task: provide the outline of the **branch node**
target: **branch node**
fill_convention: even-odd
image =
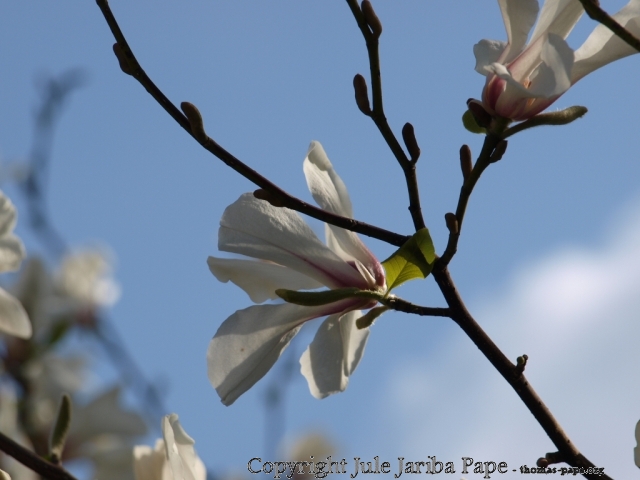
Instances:
[[[200,143],[204,143],[207,139],[207,135],[205,131],[202,117],[199,111],[196,106],[191,103],[187,102],[181,102],[181,109],[187,118],[191,127],[191,131],[193,135]]]
[[[451,212],[449,212],[445,214],[445,219],[446,225],[451,235],[458,235],[459,233],[459,225],[458,220],[455,214]]]
[[[402,130],[402,134],[405,144],[410,156],[411,163],[415,164],[418,160],[421,152],[416,139],[413,125],[410,123],[406,123]]]
[[[123,72],[128,75],[134,75],[130,67],[125,54],[120,45],[116,42],[113,46],[113,51],[117,58],[120,67]]]
[[[528,359],[528,357],[525,353],[524,355],[517,357],[516,370],[516,371],[518,375],[522,375],[525,369]]]
[[[254,197],[262,200],[266,201],[275,207],[284,207],[285,205],[280,197],[267,190],[263,189],[258,189],[253,192]]]
[[[366,81],[364,77],[360,74],[356,74],[353,81],[353,85],[354,87],[356,104],[362,113],[370,117],[372,113],[368,96],[368,91]]]
[[[382,25],[369,0],[363,0],[361,5],[361,9],[365,20],[375,39],[379,38],[383,30]]]
[[[559,452],[550,452],[545,455],[545,457],[542,457],[537,460],[536,464],[538,467],[545,468],[552,464],[561,463],[565,461],[564,456]]]
[[[495,148],[490,157],[490,163],[494,163],[502,159],[503,156],[506,151],[508,143],[508,141],[503,139],[497,143]]]
[[[460,162],[464,181],[469,177],[473,169],[472,153],[470,147],[465,144],[460,149]]]

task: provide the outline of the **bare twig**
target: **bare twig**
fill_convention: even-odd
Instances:
[[[640,39],[637,38],[621,25],[599,6],[598,0],[579,0],[583,6],[588,16],[592,19],[602,24],[608,28],[617,36],[629,45],[640,52]]]
[[[426,226],[421,211],[419,192],[416,175],[416,158],[409,159],[405,153],[390,127],[384,113],[379,54],[379,38],[380,34],[376,26],[377,22],[369,20],[372,25],[368,23],[363,12],[365,8],[368,13],[372,8],[367,0],[363,4],[362,10],[356,0],[346,0],[365,40],[368,53],[372,86],[373,105],[369,114],[400,165],[404,173],[409,196],[409,208],[416,231]]]
[[[116,21],[106,0],[96,0],[127,63],[127,73],[133,76],[178,124],[191,135],[207,150],[241,175],[279,199],[284,206],[317,219],[388,243],[397,246],[403,245],[410,237],[402,235],[349,218],[333,214],[302,201],[286,192],[238,159],[209,137],[198,139],[192,131],[191,124],[185,115],[171,102],[145,73],[136,59]]]
[[[446,317],[451,318],[451,309],[444,307],[426,307],[414,304],[395,296],[391,296],[379,302],[393,310],[423,316],[427,316]]]
[[[0,450],[12,457],[33,471],[37,473],[46,479],[51,480],[78,480],[61,467],[52,463],[37,455],[33,452],[20,445],[5,435],[0,432]]]

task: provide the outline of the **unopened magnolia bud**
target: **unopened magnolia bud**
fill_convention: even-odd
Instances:
[[[358,329],[362,329],[370,327],[376,319],[390,308],[386,306],[378,306],[380,307],[375,307],[371,309],[364,315],[356,320],[356,326]]]
[[[460,149],[460,158],[461,168],[464,180],[466,180],[471,173],[473,169],[472,157],[472,153],[469,146],[465,144]]]
[[[406,123],[402,129],[402,133],[403,139],[410,156],[412,162],[416,163],[419,157],[421,152],[419,147],[415,135],[414,128],[411,123]]]
[[[361,5],[361,9],[363,13],[364,18],[371,30],[373,35],[377,38],[381,35],[382,31],[382,25],[378,17],[375,12],[371,3],[369,0],[363,0]]]
[[[468,99],[467,104],[468,108],[471,113],[476,121],[477,125],[480,127],[488,129],[490,127],[492,118],[490,114],[484,108],[480,101],[473,99]]]
[[[580,106],[572,106],[563,110],[536,115],[523,122],[519,123],[508,129],[502,134],[502,138],[506,138],[514,134],[527,129],[539,126],[548,125],[566,125],[584,116],[588,111],[586,107]]]
[[[500,140],[497,144],[493,152],[490,157],[490,161],[493,163],[499,161],[503,156],[506,151],[508,143],[508,141],[506,140]]]
[[[528,356],[526,354],[518,357],[517,356],[516,369],[520,375],[524,372],[528,360]]]
[[[118,43],[113,44],[113,51],[116,56],[119,63],[120,68],[125,74],[132,75],[132,73],[125,55],[122,49]]]
[[[263,189],[258,189],[253,192],[254,197],[269,202],[272,206],[279,207],[283,207],[284,204],[279,198],[268,191]]]
[[[355,93],[355,97],[356,103],[361,112],[369,117],[371,114],[371,110],[368,95],[367,85],[365,79],[362,75],[358,74],[354,76],[353,84]]]
[[[455,214],[451,212],[449,212],[445,214],[445,219],[446,225],[448,229],[451,234],[456,235],[459,233],[459,226],[457,218]]]
[[[181,108],[183,112],[187,118],[190,124],[192,133],[197,140],[201,142],[205,141],[207,137],[204,127],[202,116],[196,106],[188,102],[181,102]]]

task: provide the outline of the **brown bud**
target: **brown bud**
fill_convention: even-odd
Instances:
[[[196,106],[191,103],[187,102],[182,102],[180,106],[183,112],[187,118],[190,124],[192,133],[195,138],[200,142],[204,142],[207,138],[207,135],[205,131],[202,117],[199,111]]]
[[[455,214],[450,212],[449,212],[445,214],[445,216],[446,226],[451,234],[456,235],[459,233],[459,226],[457,218]]]
[[[368,94],[367,86],[365,78],[360,74],[356,74],[354,78],[353,83],[355,93],[355,97],[356,103],[361,112],[369,117],[371,114],[371,110],[369,101]]]
[[[378,17],[375,12],[371,3],[369,0],[363,0],[361,5],[361,9],[363,13],[364,18],[366,22],[370,28],[374,37],[377,38],[381,35],[382,31],[382,25]]]
[[[272,206],[279,207],[283,207],[284,203],[276,196],[272,193],[264,189],[258,189],[253,192],[254,197],[269,202]]]
[[[130,68],[126,57],[123,50],[117,42],[113,46],[113,50],[118,60],[121,69],[125,74],[132,75],[132,72]]]
[[[490,157],[490,161],[493,163],[499,161],[503,156],[506,151],[508,143],[508,141],[506,140],[500,140],[497,144],[493,152]]]
[[[536,465],[541,468],[545,468],[550,464],[549,460],[545,457],[542,457],[537,460]]]
[[[473,99],[469,99],[467,102],[468,109],[470,110],[475,119],[478,126],[489,129],[492,118],[490,114],[484,108],[480,101]]]
[[[464,181],[468,178],[471,173],[473,169],[472,157],[472,153],[468,145],[463,145],[460,149],[460,158],[461,168]]]
[[[416,163],[419,157],[421,152],[416,139],[413,125],[407,122],[402,129],[402,136],[405,144],[410,156],[412,163]]]

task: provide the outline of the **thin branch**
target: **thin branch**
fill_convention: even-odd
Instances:
[[[404,173],[410,201],[409,209],[416,230],[426,228],[422,213],[416,174],[416,163],[408,158],[390,127],[384,113],[379,54],[379,36],[373,33],[367,23],[357,0],[346,0],[365,40],[368,53],[372,86],[373,104],[370,116],[396,158]]]
[[[486,136],[481,152],[473,168],[463,183],[460,193],[455,215],[457,222],[457,228],[450,229],[450,233],[447,246],[443,254],[436,262],[441,268],[447,266],[457,251],[457,247],[461,229],[470,196],[481,175],[484,171],[492,162],[491,157],[501,139],[491,134]]]
[[[583,6],[588,16],[592,19],[602,24],[608,28],[617,36],[629,45],[640,52],[640,39],[637,38],[621,25],[599,6],[599,0],[579,0]]]
[[[78,480],[61,467],[50,462],[41,457],[17,443],[2,433],[0,433],[0,449],[5,453],[46,479],[51,480]]]
[[[414,304],[395,296],[391,296],[379,302],[394,310],[406,313],[424,316],[446,317],[451,318],[452,312],[450,308],[442,307],[427,307]]]
[[[328,212],[307,203],[291,195],[245,164],[230,153],[208,136],[198,139],[194,134],[188,119],[163,93],[145,73],[136,59],[116,21],[107,0],[95,0],[109,26],[124,60],[126,60],[125,72],[133,76],[176,122],[207,150],[238,173],[277,198],[283,206],[330,224],[374,238],[396,246],[402,246],[410,237],[398,234],[372,225]]]
[[[484,331],[467,310],[455,286],[446,266],[442,264],[436,264],[432,273],[449,306],[451,318],[456,322],[515,391],[557,448],[563,461],[573,467],[594,468],[593,464],[579,452],[542,400],[535,391],[524,376],[521,368],[511,362]],[[583,474],[586,479],[593,480],[597,479],[612,480],[607,475]]]

